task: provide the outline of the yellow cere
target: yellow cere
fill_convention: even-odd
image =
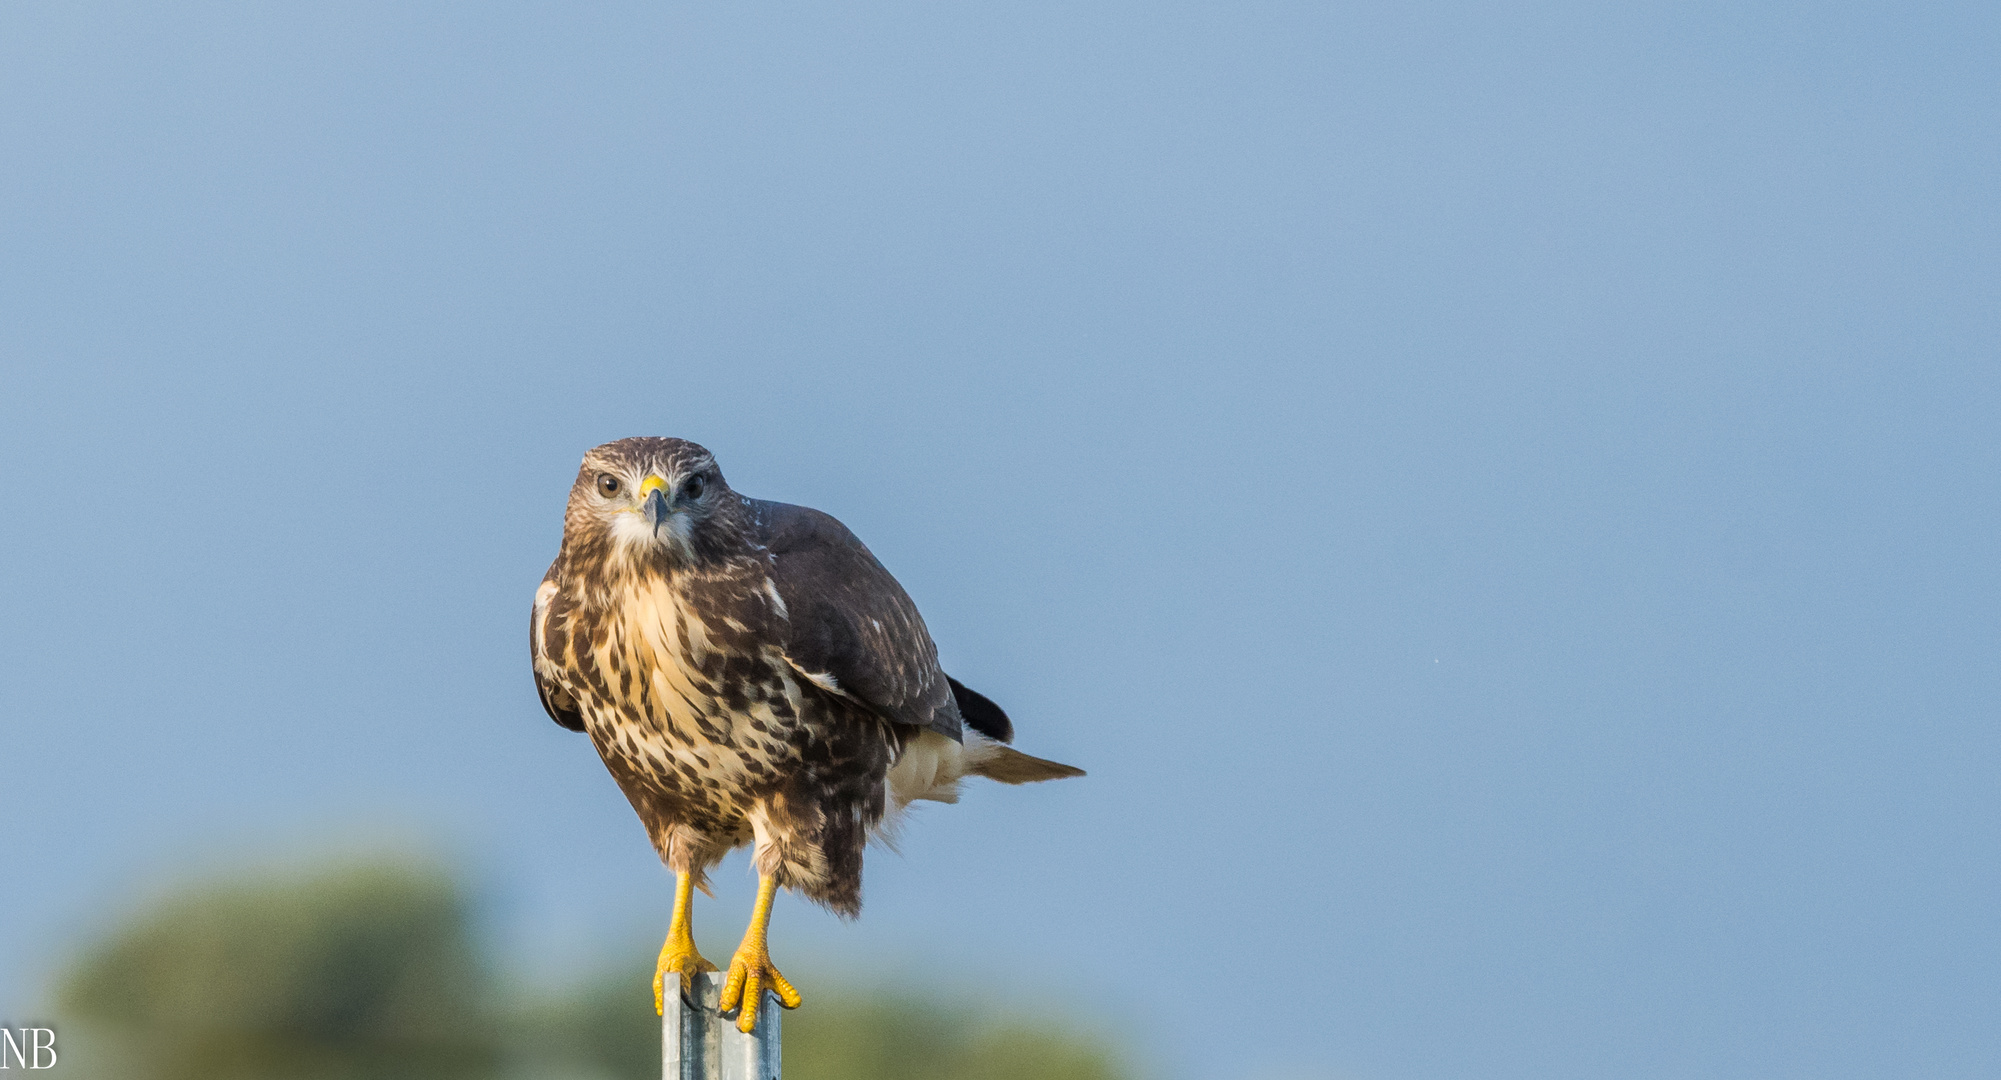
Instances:
[[[643,501],[653,490],[664,489],[668,487],[667,481],[658,475],[650,475],[642,480],[638,490],[638,497]]]

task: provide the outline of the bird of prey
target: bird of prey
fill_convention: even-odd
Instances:
[[[709,451],[687,440],[647,437],[611,442],[587,452],[568,500],[561,550],[535,594],[531,631],[534,680],[542,702],[555,723],[587,734],[677,880],[673,914],[653,980],[656,1010],[663,1009],[665,977],[677,973],[687,994],[695,972],[718,970],[695,949],[690,930],[691,891],[727,852],[752,844],[760,886],[749,927],[729,966],[721,1002],[751,1032],[764,988],[790,1009],[801,1000],[769,958],[765,932],[775,891],[783,885],[847,918],[860,913],[863,846],[914,799],[956,802],[959,779],[975,774],[1014,784],[1081,775],[1083,770],[1014,751],[1011,720],[996,704],[944,674],[925,623],[908,595],[863,544],[835,518],[814,509],[746,497],[729,488]]]

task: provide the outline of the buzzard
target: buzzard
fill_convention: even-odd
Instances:
[[[665,977],[676,972],[686,993],[696,972],[717,970],[695,949],[690,930],[691,891],[727,852],[752,844],[760,885],[749,927],[730,964],[721,1003],[745,1033],[753,1029],[763,988],[793,1009],[801,998],[770,961],[765,934],[774,893],[782,885],[848,918],[860,913],[863,846],[914,799],[956,802],[959,779],[974,774],[1013,784],[1082,775],[1078,769],[1009,748],[1013,725],[999,706],[943,673],[929,632],[909,596],[857,538],[834,517],[809,508],[748,498],[730,488],[707,449],[679,438],[629,438],[586,453],[569,497],[560,552],[535,595],[531,631],[534,680],[544,707],[555,723],[587,734],[677,880],[674,910],[654,979],[655,1009],[662,1009]]]

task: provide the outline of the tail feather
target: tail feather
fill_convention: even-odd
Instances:
[[[969,755],[969,772],[1009,784],[1019,784],[1086,775],[1085,771],[1076,767],[1025,754],[1003,744],[994,743],[980,749],[986,752]]]
[[[904,747],[885,780],[891,807],[898,814],[915,799],[951,803],[959,798],[959,781],[966,776],[985,776],[1011,785],[1085,775],[1084,770],[1021,753],[974,730],[967,730],[963,743],[956,742],[934,731],[922,731]],[[876,828],[886,836],[894,831],[894,812]]]

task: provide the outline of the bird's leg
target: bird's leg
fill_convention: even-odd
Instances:
[[[669,972],[679,972],[683,999],[691,998],[695,973],[717,971],[717,967],[700,955],[692,939],[691,928],[692,891],[695,875],[691,872],[679,872],[677,876],[675,904],[668,934],[658,959],[653,987],[657,1015],[664,1015],[665,978]]]
[[[800,995],[772,964],[768,954],[767,929],[771,906],[777,885],[773,877],[761,876],[759,893],[751,922],[741,944],[733,957],[719,1003],[719,1010],[725,1012],[742,1005],[736,1025],[741,1032],[750,1033],[754,1029],[763,989],[770,989],[786,1009],[797,1008],[801,1003]]]

